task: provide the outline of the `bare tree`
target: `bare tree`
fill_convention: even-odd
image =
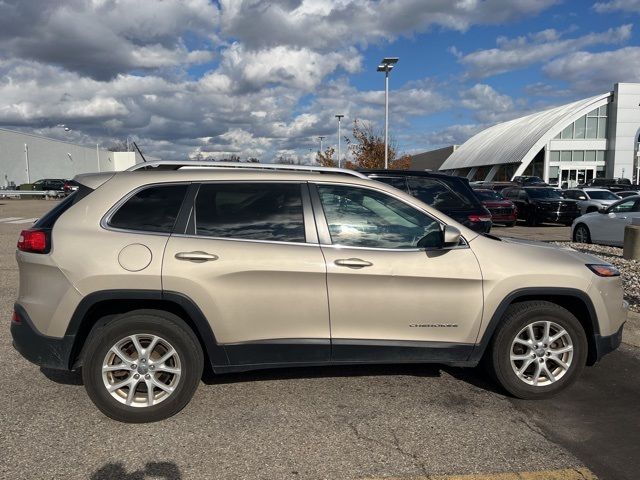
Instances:
[[[352,133],[353,139],[346,138],[347,144],[354,160],[346,163],[347,168],[374,169],[380,169],[384,168],[385,146],[383,137],[381,133],[375,130],[371,124],[367,122],[362,122],[355,119]],[[409,169],[411,157],[407,155],[398,156],[396,143],[393,139],[389,141],[388,153],[389,169]]]

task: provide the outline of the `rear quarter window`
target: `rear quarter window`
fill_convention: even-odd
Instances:
[[[126,200],[124,204],[107,220],[110,227],[121,229],[148,232],[171,233],[174,226],[187,189],[187,184],[152,186],[142,189]]]

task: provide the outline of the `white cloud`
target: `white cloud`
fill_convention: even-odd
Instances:
[[[544,62],[568,53],[579,50],[591,45],[621,43],[631,38],[632,24],[626,24],[600,33],[590,33],[586,35],[569,39],[563,39],[561,32],[551,29],[512,39],[504,37],[497,38],[497,48],[476,51],[462,56],[459,51],[453,50],[454,54],[458,56],[458,61],[468,69],[470,75],[474,77],[486,77],[523,68],[536,63]]]
[[[544,67],[544,72],[552,78],[569,82],[576,88],[582,91],[596,93],[610,90],[614,82],[638,82],[640,78],[640,47],[627,47],[616,50],[596,53],[592,53],[583,51],[574,53],[555,60]]]
[[[223,33],[240,40],[250,48],[261,48],[265,46],[286,45],[311,48],[325,51],[352,45],[391,39],[425,31],[434,26],[438,26],[463,31],[476,24],[497,24],[529,15],[533,15],[558,2],[554,0],[383,0],[309,0],[274,2],[267,0],[221,0],[221,18],[220,23]]]
[[[385,42],[436,28],[464,31],[475,25],[498,24],[541,12],[557,0],[285,0],[278,2],[255,0],[76,0],[65,2],[34,0],[0,2],[0,125],[30,130],[75,141],[108,143],[112,139],[132,135],[147,152],[160,158],[181,158],[195,154],[255,156],[268,160],[278,154],[304,156],[317,145],[316,135],[327,135],[328,145],[335,140],[335,113],[345,113],[344,132],[356,118],[380,124],[384,113],[382,89],[360,90],[349,83],[348,75],[362,70],[362,51],[368,44]],[[393,84],[390,103],[392,132],[403,132],[413,118],[426,116],[451,106],[445,87],[429,79],[403,84]],[[485,90],[474,101],[470,92],[464,101],[489,102],[495,115],[501,114],[501,94]],[[66,134],[55,126],[63,122],[73,128]]]
[[[593,6],[594,10],[600,13],[607,13],[617,11],[625,11],[634,13],[638,13],[640,10],[640,0],[612,0],[610,1],[600,2],[596,2]]]

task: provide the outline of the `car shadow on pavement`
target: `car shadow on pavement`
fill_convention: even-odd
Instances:
[[[54,382],[59,384],[70,385],[83,385],[82,377],[80,371],[70,371],[50,369],[44,367],[40,367],[41,373],[50,380]]]
[[[225,384],[294,379],[390,376],[439,377],[443,371],[459,380],[484,390],[504,396],[508,394],[497,385],[482,367],[468,368],[456,367],[445,365],[427,363],[423,364],[418,363],[412,364],[402,364],[337,365],[331,366],[278,368],[257,370],[235,373],[215,374],[209,366],[205,367],[201,380],[207,385]],[[56,383],[66,385],[83,385],[82,377],[80,371],[62,371],[41,367],[39,371],[50,380]]]
[[[494,381],[490,375],[482,366],[462,368],[462,367],[443,366],[442,370],[446,372],[458,380],[465,382],[476,387],[502,396],[509,396],[509,394],[504,390]]]
[[[279,368],[259,370],[237,373],[215,374],[210,371],[205,371],[202,380],[206,385],[237,383],[293,379],[324,378],[375,376],[393,376],[406,375],[418,377],[440,377],[441,366],[436,364],[376,364],[374,365],[348,365],[308,367]]]
[[[165,480],[180,480],[182,477],[178,466],[172,462],[150,462],[142,469],[131,472],[127,471],[122,463],[110,463],[106,464],[94,472],[91,476],[91,480],[143,480],[149,478]]]

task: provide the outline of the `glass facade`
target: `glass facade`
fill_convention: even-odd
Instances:
[[[569,125],[558,134],[555,139],[606,139],[607,129],[608,104],[593,110]]]

